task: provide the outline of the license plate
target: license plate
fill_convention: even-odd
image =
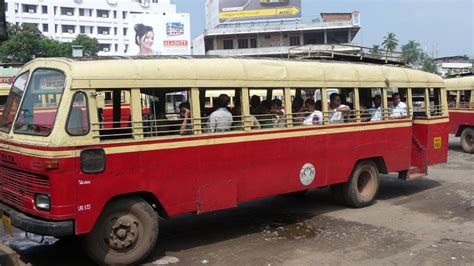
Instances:
[[[9,234],[9,235],[13,236],[13,229],[12,224],[11,217],[5,214],[2,214],[2,221],[4,228],[5,233]]]

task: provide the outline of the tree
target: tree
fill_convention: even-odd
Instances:
[[[82,46],[84,56],[96,56],[99,51],[99,44],[97,39],[95,38],[91,38],[84,34],[79,34],[76,38],[76,39],[72,41],[71,45],[77,45]]]
[[[72,51],[71,44],[69,43],[64,43],[56,41],[52,39],[47,38],[43,38],[40,42],[41,48],[41,53],[36,56],[39,57],[68,57],[71,55]]]
[[[433,61],[427,54],[423,53],[422,52],[421,61],[421,69],[426,72],[434,73],[435,74],[439,74],[437,70],[437,66],[436,65]]]
[[[382,45],[384,49],[390,52],[390,56],[394,50],[398,47],[399,42],[397,38],[395,33],[388,33],[384,38]]]
[[[380,47],[379,45],[373,45],[373,46],[369,51],[370,56],[374,58],[379,59],[381,58],[381,54]]]
[[[1,44],[0,49],[0,60],[3,62],[12,62],[25,63],[31,60],[37,56],[35,55],[41,54],[41,50],[42,48],[40,42],[43,37],[41,33],[38,29],[36,25],[26,23],[21,26],[13,26],[9,25],[7,30],[9,33],[10,38],[6,41]]]
[[[421,48],[419,43],[411,39],[408,43],[402,46],[402,52],[403,56],[405,59],[407,64],[414,65],[418,65],[420,61],[423,52]]]

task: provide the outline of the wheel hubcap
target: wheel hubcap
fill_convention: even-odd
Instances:
[[[129,250],[133,248],[137,243],[140,237],[139,232],[139,222],[134,216],[130,215],[126,215],[119,217],[114,217],[110,222],[110,226],[107,227],[110,228],[108,235],[103,236],[106,242],[111,249],[121,252]]]

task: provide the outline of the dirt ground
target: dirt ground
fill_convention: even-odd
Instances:
[[[474,265],[474,155],[462,153],[458,138],[450,138],[449,164],[431,167],[427,178],[410,182],[400,181],[394,175],[383,176],[377,202],[373,206],[362,209],[352,209],[337,205],[332,199],[328,189],[310,191],[305,197],[296,198],[281,196],[243,204],[238,208],[198,216],[188,215],[160,222],[160,236],[156,250],[144,264],[149,265],[171,264],[180,265],[325,265]],[[23,262],[35,265],[92,265],[76,243],[46,238],[46,243],[38,244],[29,240],[20,232],[16,232],[15,237],[3,236],[1,240],[16,250]],[[32,237],[36,242],[40,237]]]

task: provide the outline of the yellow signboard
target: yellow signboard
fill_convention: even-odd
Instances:
[[[222,19],[246,18],[253,17],[269,17],[288,16],[292,16],[300,14],[300,9],[296,7],[286,7],[284,8],[265,9],[251,10],[236,11],[226,12],[222,12],[219,14],[219,18]]]
[[[440,137],[435,137],[434,140],[434,149],[441,149],[442,145],[442,138]]]

